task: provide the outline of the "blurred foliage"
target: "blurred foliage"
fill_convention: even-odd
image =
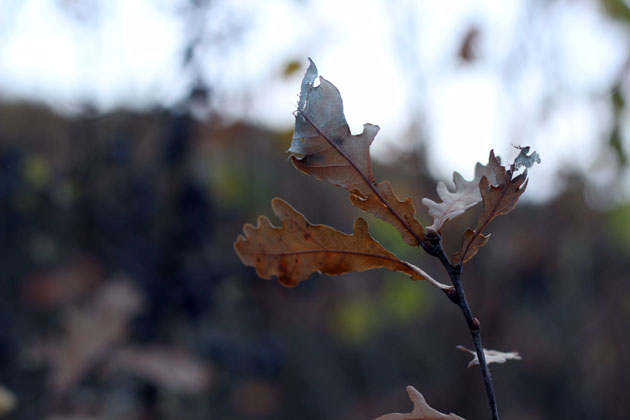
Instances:
[[[627,1],[621,0],[601,0],[603,6],[606,11],[612,18],[628,23],[630,23],[630,6]]]
[[[140,419],[369,419],[403,405],[404,387],[412,383],[438,405],[474,418],[486,415],[475,372],[466,370],[467,356],[454,348],[469,339],[460,315],[438,290],[399,274],[378,270],[332,278],[316,275],[295,289],[284,289],[275,282],[258,279],[253,270],[240,264],[231,247],[243,223],[254,223],[259,214],[271,215],[269,203],[273,195],[287,198],[313,222],[330,224],[348,232],[359,213],[349,204],[346,192],[298,173],[286,159],[287,135],[241,123],[224,123],[218,115],[198,121],[185,112],[160,109],[147,112],[121,110],[104,115],[61,116],[37,105],[0,103],[0,227],[1,247],[0,372],[7,395],[16,395],[6,419],[86,417]],[[625,393],[630,365],[625,357],[630,343],[622,332],[630,328],[630,289],[626,280],[630,264],[630,210],[626,203],[601,214],[584,203],[585,181],[580,175],[565,179],[566,190],[550,203],[536,206],[521,203],[513,214],[491,227],[492,240],[464,270],[470,301],[482,323],[488,347],[521,352],[522,362],[492,368],[506,418],[613,418],[630,409]],[[425,172],[422,154],[374,168],[378,178],[390,180],[402,198],[413,192],[414,200],[434,194],[435,182]],[[442,272],[420,250],[405,246],[392,226],[363,214],[373,235],[388,248],[446,282]],[[136,314],[123,319],[108,316],[106,290],[125,278],[143,303]],[[447,243],[474,219],[474,211],[453,222],[445,232]],[[428,220],[426,209],[416,203],[420,219]],[[84,356],[60,360],[68,352]],[[166,376],[160,366],[172,368]]]
[[[172,109],[116,110],[101,115],[89,109],[63,116],[40,104],[0,102],[0,341],[0,417],[17,420],[43,419],[312,420],[366,420],[405,406],[404,386],[415,385],[433,405],[469,418],[483,418],[487,413],[477,371],[465,369],[469,358],[454,347],[468,344],[468,332],[456,308],[437,289],[382,270],[331,278],[316,275],[293,290],[257,278],[253,270],[240,264],[231,246],[244,223],[255,223],[257,215],[271,216],[271,197],[286,198],[313,223],[328,224],[348,233],[357,215],[367,219],[372,234],[387,248],[446,283],[441,268],[419,250],[405,246],[395,228],[351,207],[346,192],[294,171],[284,154],[293,132],[277,132],[244,122],[224,120],[212,107],[214,91],[203,77],[208,69],[202,53],[208,45],[223,47],[242,34],[245,26],[233,21],[213,33],[203,17],[212,0],[185,1],[181,13],[186,31],[181,67],[190,94]],[[520,351],[523,361],[491,368],[505,419],[552,418],[628,418],[630,327],[630,205],[622,203],[600,212],[586,205],[587,175],[560,175],[548,181],[565,187],[552,201],[538,205],[520,203],[514,213],[491,226],[492,240],[466,268],[464,278],[471,303],[483,326],[486,347]],[[436,180],[430,177],[422,148],[374,169],[378,180],[390,180],[399,197],[413,197],[420,220],[429,221],[420,197],[435,197]],[[621,134],[627,109],[627,74],[624,70],[609,95],[614,114],[606,147],[617,155],[620,171],[627,170],[628,151]],[[485,29],[473,24],[463,33],[454,57],[470,66],[478,62]],[[474,211],[455,220],[444,230],[446,247],[456,248],[460,232],[474,222]],[[99,14],[94,2],[66,1],[59,3],[88,23]],[[602,0],[602,7],[622,24],[630,21],[630,10],[624,0]],[[112,315],[112,308],[136,295],[143,304],[123,317]],[[278,67],[285,78],[302,71],[302,57]],[[108,289],[124,280],[131,292],[108,299]]]
[[[622,168],[628,164],[628,154],[625,149],[622,136],[623,114],[626,108],[626,101],[623,96],[621,84],[617,84],[612,91],[611,100],[614,112],[613,117],[613,124],[609,140],[609,145],[616,155],[619,164]],[[630,65],[626,66],[630,71]]]
[[[350,345],[358,345],[376,337],[388,329],[394,328],[398,325],[411,324],[429,310],[433,300],[426,295],[426,289],[420,287],[413,281],[407,281],[404,276],[387,273],[382,273],[383,284],[376,293],[352,295],[337,306],[332,317],[330,327],[340,341]]]
[[[303,66],[303,62],[300,58],[300,60],[291,60],[287,62],[282,72],[283,78],[287,78],[293,75],[302,70]]]
[[[610,211],[608,215],[609,229],[611,235],[621,249],[625,250],[626,254],[630,254],[630,205],[626,204],[617,207]]]

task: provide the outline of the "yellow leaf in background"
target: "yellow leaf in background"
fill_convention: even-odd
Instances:
[[[3,385],[0,385],[0,417],[11,412],[17,407],[18,400],[15,394],[9,389]]]
[[[50,171],[47,162],[42,159],[38,157],[30,157],[25,161],[24,172],[25,178],[34,186],[40,188],[45,186],[48,182],[50,178]]]
[[[418,315],[427,310],[430,303],[425,288],[421,288],[411,282],[405,282],[398,279],[389,279],[384,283],[384,288],[382,292],[387,314],[398,322],[407,320],[412,318],[415,319]]]
[[[333,314],[331,328],[339,340],[347,344],[364,342],[381,329],[379,323],[378,314],[375,310],[374,305],[374,301],[368,297],[363,297],[345,301],[339,304]]]
[[[301,61],[297,60],[292,60],[288,62],[287,62],[282,72],[282,77],[286,78],[290,77],[297,72],[302,68],[302,64]]]

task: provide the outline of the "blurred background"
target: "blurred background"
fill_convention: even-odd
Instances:
[[[630,417],[630,337],[630,105],[630,5],[627,0],[431,1],[191,0],[0,0],[0,417],[10,419],[68,419],[367,420],[389,412],[411,410],[404,386],[415,385],[434,408],[470,419],[489,417],[479,369],[466,367],[470,356],[454,347],[471,343],[461,312],[434,288],[382,270],[333,278],[316,275],[293,290],[258,278],[252,268],[242,266],[231,247],[245,222],[254,223],[260,213],[271,217],[270,199],[284,197],[313,223],[326,223],[348,233],[359,212],[348,201],[346,192],[296,172],[286,158],[301,79],[310,56],[322,74],[342,91],[348,123],[356,133],[368,121],[382,127],[372,148],[377,180],[391,180],[399,197],[413,196],[420,221],[431,224],[420,198],[436,198],[436,181],[448,181],[455,170],[470,178],[476,161],[486,162],[492,148],[509,163],[518,152],[512,145],[532,145],[543,161],[531,170],[529,187],[515,211],[491,224],[492,239],[465,268],[464,280],[474,313],[481,320],[486,348],[519,351],[524,360],[491,366],[502,419],[624,419]],[[421,267],[443,283],[449,281],[438,263],[402,242],[393,228],[365,214],[373,235],[391,251]],[[449,223],[443,234],[447,249],[456,250],[463,230],[474,223],[479,208]]]

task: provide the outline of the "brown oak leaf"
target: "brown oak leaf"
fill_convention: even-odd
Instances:
[[[295,286],[306,279],[315,272],[331,275],[362,271],[381,267],[404,273],[417,280],[426,279],[441,288],[449,288],[436,282],[420,269],[399,259],[370,236],[366,221],[360,217],[355,221],[353,234],[345,234],[325,225],[312,225],[304,216],[283,200],[276,198],[272,200],[272,209],[282,223],[282,227],[274,227],[266,217],[260,216],[256,227],[248,224],[244,225],[244,236],[240,234],[234,245],[236,251],[244,264],[255,267],[258,275],[267,279],[275,275],[284,286]]]
[[[453,264],[462,264],[471,259],[488,240],[489,236],[483,235],[483,231],[487,226],[495,217],[509,213],[515,206],[518,200],[525,190],[527,185],[527,171],[513,178],[512,171],[508,170],[500,164],[500,161],[491,150],[489,164],[495,176],[496,185],[492,185],[489,179],[485,176],[481,178],[479,185],[484,209],[478,219],[475,229],[467,229],[464,234],[461,250],[456,253],[453,258]]]
[[[185,395],[196,394],[203,391],[208,385],[210,381],[209,369],[204,363],[182,348],[169,348],[157,346],[143,347],[134,347],[130,346],[120,350],[112,356],[114,366],[127,373],[144,379],[153,384],[176,394]]]
[[[318,86],[313,85],[317,75],[317,68],[311,60],[302,82],[293,138],[288,152],[295,167],[299,170],[318,179],[327,181],[349,190],[351,203],[363,210],[371,213],[394,226],[400,233],[406,243],[417,247],[424,237],[424,228],[415,218],[415,210],[410,198],[402,201],[396,196],[387,182],[376,183],[372,172],[369,148],[379,130],[377,125],[365,124],[363,132],[358,135],[352,135],[344,115],[341,95],[334,85],[322,77]]]
[[[413,404],[413,410],[409,413],[404,414],[400,413],[392,413],[381,416],[373,420],[464,420],[464,419],[452,413],[446,415],[434,409],[428,405],[423,395],[412,386],[408,386],[406,389],[410,399]]]
[[[53,389],[60,392],[66,391],[80,380],[83,374],[110,350],[125,339],[127,331],[127,325],[132,316],[141,309],[142,301],[141,295],[129,280],[122,279],[109,282],[95,290],[93,297],[88,303],[68,311],[64,319],[64,334],[55,341],[43,346],[39,351],[35,350],[34,354],[38,353],[51,363],[50,383]]]

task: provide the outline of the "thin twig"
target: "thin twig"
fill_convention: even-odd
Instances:
[[[474,317],[466,297],[462,281],[461,282],[462,265],[453,266],[448,258],[441,244],[441,237],[435,232],[431,230],[428,230],[436,235],[428,235],[432,246],[430,253],[439,258],[449,275],[456,292],[455,296],[448,295],[453,302],[459,306],[463,313],[472,336],[473,342],[479,362],[492,417],[492,420],[499,420],[498,409],[491,376],[486,359],[482,342],[480,324],[477,318]]]
[[[450,276],[454,286],[458,294],[459,305],[468,323],[477,355],[485,387],[490,409],[492,416],[492,420],[499,420],[498,409],[491,376],[485,356],[482,341],[479,321],[473,317],[472,312],[466,298],[463,286],[461,280],[461,270]]]
[[[445,253],[441,243],[441,238],[438,233],[430,229],[428,230],[425,238],[419,237],[411,228],[404,219],[385,199],[376,188],[368,174],[363,173],[349,156],[327,135],[302,111],[298,111],[320,136],[326,140],[359,174],[367,185],[392,214],[419,243],[425,252],[440,259],[451,279],[455,292],[453,293],[453,288],[444,285],[436,281],[418,268],[410,264],[409,266],[418,270],[429,279],[430,283],[444,291],[450,299],[460,307],[469,326],[482,374],[493,420],[499,420],[498,410],[491,377],[483,349],[479,321],[473,315],[466,298],[461,278],[462,265],[453,266]]]

